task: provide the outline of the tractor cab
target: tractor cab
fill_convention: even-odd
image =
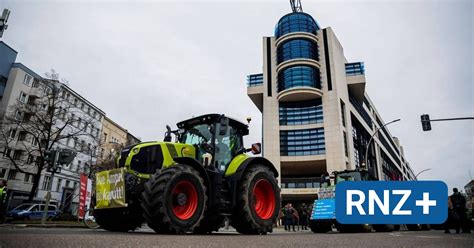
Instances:
[[[243,142],[243,136],[248,135],[248,126],[243,123],[231,118],[218,114],[208,114],[183,121],[177,124],[179,128],[177,138],[180,143],[188,144],[194,146],[196,150],[196,159],[206,166],[214,167],[221,171],[225,171],[234,157],[247,151],[244,147]]]
[[[361,170],[358,169],[354,170],[346,170],[338,172],[334,172],[335,179],[334,183],[336,184],[343,181],[369,181],[376,180],[365,170]]]

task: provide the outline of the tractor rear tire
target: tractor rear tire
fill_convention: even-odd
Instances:
[[[280,190],[274,175],[270,170],[270,169],[262,165],[255,165],[247,169],[237,187],[236,206],[233,211],[231,218],[231,224],[239,233],[246,234],[267,234],[267,232],[272,232],[273,226],[278,217],[281,199],[280,198]]]
[[[94,209],[94,216],[98,225],[102,228],[108,231],[119,232],[125,232],[132,231],[140,227],[144,221],[140,207],[140,206],[133,205],[128,207],[122,208],[100,209]]]
[[[187,165],[178,164],[156,172],[149,181],[145,183],[142,195],[142,203],[143,215],[148,224],[148,226],[158,233],[181,234],[192,232],[202,221],[206,207],[207,202],[206,189],[203,180],[198,171]]]

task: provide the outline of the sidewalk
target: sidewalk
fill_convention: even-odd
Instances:
[[[0,224],[0,228],[3,227],[31,227],[52,228],[87,228],[89,227],[85,226],[83,222],[71,221],[47,221],[45,225],[41,225],[41,221],[14,221],[10,223],[8,223]]]

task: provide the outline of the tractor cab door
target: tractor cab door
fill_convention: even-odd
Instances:
[[[229,120],[225,117],[221,119],[221,121],[216,123],[215,133],[214,156],[214,161],[215,167],[219,169],[220,172],[225,172],[231,161],[236,156],[238,152],[242,150],[243,144],[242,136],[239,130],[229,125]]]

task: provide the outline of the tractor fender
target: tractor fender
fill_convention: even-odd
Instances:
[[[180,164],[189,166],[193,168],[198,171],[202,178],[203,178],[205,185],[209,191],[210,192],[212,192],[210,179],[204,167],[200,162],[193,158],[189,157],[177,157],[173,159],[175,162]],[[211,195],[209,198],[208,196],[208,200],[212,199]]]
[[[246,169],[256,164],[262,165],[269,168],[274,174],[275,178],[276,177],[280,176],[274,165],[267,159],[263,157],[249,157],[243,161],[238,167],[235,173],[229,176],[228,175],[228,179],[239,181],[242,177]]]

